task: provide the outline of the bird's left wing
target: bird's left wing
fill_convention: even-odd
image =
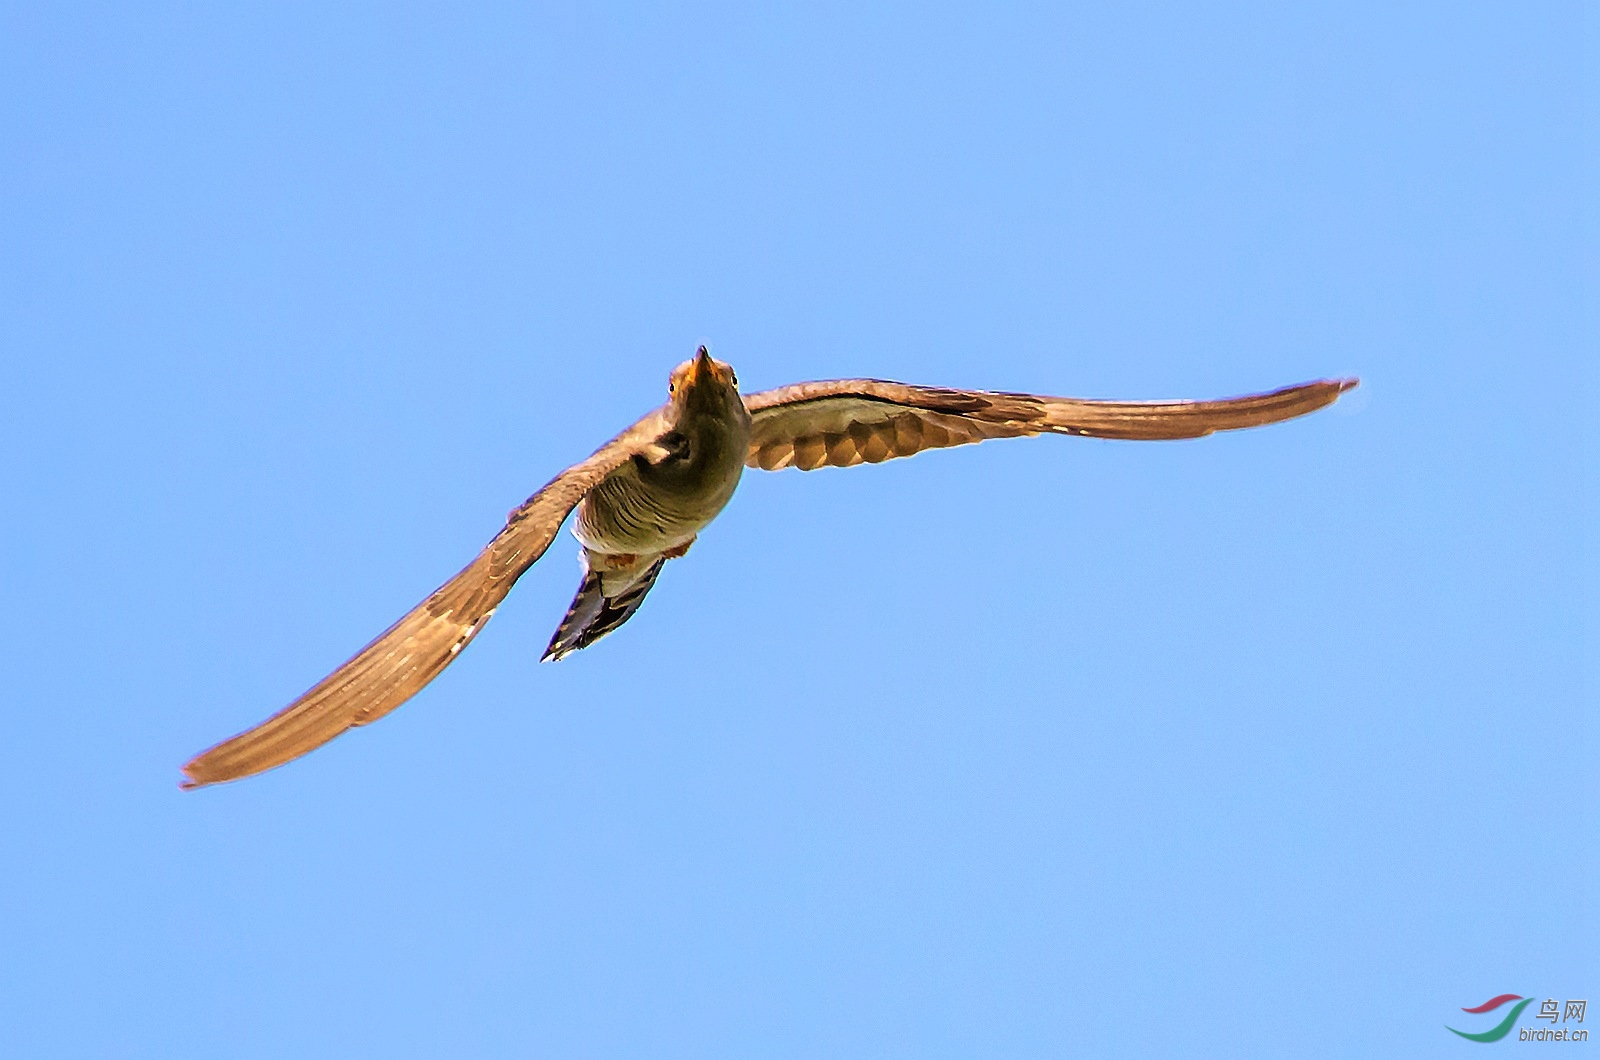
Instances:
[[[568,514],[590,489],[633,456],[648,453],[667,428],[664,412],[657,409],[585,459],[560,474],[511,513],[506,526],[471,563],[344,664],[278,714],[196,756],[183,767],[186,789],[236,779],[275,767],[311,751],[353,727],[368,724],[399,706],[440,673],[483,627],[517,579],[545,552]]]
[[[910,455],[926,449],[966,444],[992,438],[1028,436],[1049,433],[1125,439],[1180,439],[1283,421],[1320,409],[1357,384],[1356,379],[1320,380],[1255,395],[1204,401],[1123,402],[924,387],[880,380],[858,379],[802,383],[748,395],[744,400],[753,420],[746,465],[767,470],[846,466]]]

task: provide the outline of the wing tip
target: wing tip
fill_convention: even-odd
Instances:
[[[204,761],[209,751],[196,756],[179,768],[183,776],[178,785],[181,791],[190,791],[235,778],[225,776],[207,775],[209,771],[205,768]]]

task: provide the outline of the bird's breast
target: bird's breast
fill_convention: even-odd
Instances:
[[[596,551],[610,553],[655,553],[688,543],[707,526],[730,500],[743,473],[746,440],[733,437],[690,436],[689,456],[681,460],[669,459],[656,466],[641,459],[623,465],[589,493],[579,505],[574,533],[584,545]]]

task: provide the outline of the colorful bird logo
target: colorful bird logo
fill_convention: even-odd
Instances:
[[[1518,1002],[1499,1024],[1489,1030],[1478,1033],[1468,1033],[1446,1026],[1448,1030],[1466,1039],[1479,1042],[1494,1042],[1506,1037],[1516,1022],[1524,1008],[1531,1003],[1532,998],[1523,998],[1518,995],[1508,993],[1494,997],[1480,1005],[1461,1010],[1468,1013],[1479,1014],[1492,1011],[1509,1002]]]

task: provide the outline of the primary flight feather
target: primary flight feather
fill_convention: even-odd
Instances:
[[[1316,381],[1256,395],[1209,401],[1121,402],[922,387],[877,380],[839,380],[803,383],[741,397],[733,370],[701,349],[672,373],[668,401],[551,481],[510,514],[506,526],[471,563],[339,668],[278,714],[198,755],[182,767],[188,788],[237,779],[281,765],[393,710],[437,676],[481,630],[517,579],[543,554],[574,507],[585,575],[543,658],[559,659],[616,629],[636,611],[667,560],[680,556],[730,499],[745,466],[769,470],[875,463],[937,447],[1049,433],[1123,439],[1181,439],[1278,422],[1321,409],[1358,382],[1353,379]]]

